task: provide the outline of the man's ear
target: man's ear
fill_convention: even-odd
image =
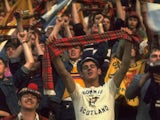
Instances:
[[[100,76],[102,72],[100,68],[98,68],[98,73]]]
[[[18,105],[21,106],[21,103],[19,99],[18,101]]]
[[[83,54],[82,50],[80,53],[81,57]]]
[[[83,79],[84,76],[82,72],[80,70],[80,75]]]
[[[36,110],[39,106],[39,103],[37,103],[36,108]]]

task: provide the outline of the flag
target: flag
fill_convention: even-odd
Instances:
[[[147,19],[149,27],[155,32],[160,32],[160,4],[154,3],[147,3],[147,7],[148,21]]]
[[[115,99],[121,98],[123,96],[125,98],[127,105],[132,106],[134,107],[139,105],[139,100],[137,95],[135,98],[131,99],[127,99],[125,95],[126,90],[127,88],[130,84],[134,75],[139,74],[140,74],[144,73],[145,65],[145,60],[140,60],[136,62],[134,66],[130,66],[130,67],[124,78],[121,83],[119,89],[118,93],[116,95]],[[120,67],[121,61],[117,58],[113,58],[111,61],[109,68],[105,77],[105,82],[106,82],[112,78],[116,72]]]
[[[61,1],[61,2],[56,4],[52,6],[51,10],[50,10],[41,17],[44,23],[44,26],[42,27],[46,28],[51,25],[54,25],[55,23],[55,21],[57,17],[58,16],[56,15],[61,16],[68,7],[72,0],[63,0],[65,1]]]

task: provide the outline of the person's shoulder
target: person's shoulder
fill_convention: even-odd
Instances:
[[[136,34],[137,32],[137,36],[138,35],[143,39],[145,39],[147,36],[146,32],[142,29],[137,29]]]
[[[11,77],[5,77],[3,80],[3,82],[11,84],[12,82],[13,84],[13,78]]]
[[[8,76],[10,77],[5,77],[4,80],[6,79],[7,80],[11,80],[12,82],[13,78],[14,77]]]
[[[40,118],[39,120],[48,120],[49,119],[41,115],[39,115],[39,119]]]
[[[145,74],[144,73],[142,74],[137,74],[133,77],[139,78],[143,77]]]
[[[11,115],[13,116],[9,116],[2,118],[0,118],[0,120],[17,120],[17,115]]]

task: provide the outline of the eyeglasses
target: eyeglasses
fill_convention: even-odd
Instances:
[[[151,57],[152,58],[160,58],[160,55],[156,54],[152,54]]]
[[[25,98],[29,98],[29,97],[34,99],[38,98],[34,95],[30,94],[26,94],[21,97]]]

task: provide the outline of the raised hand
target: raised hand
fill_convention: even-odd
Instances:
[[[95,17],[95,18],[94,22],[95,20],[95,24],[97,24],[97,25],[101,23],[102,23],[104,18],[102,14],[97,14]]]
[[[17,34],[18,39],[20,42],[21,43],[27,42],[27,32],[25,31],[21,32],[18,32],[18,36]]]

